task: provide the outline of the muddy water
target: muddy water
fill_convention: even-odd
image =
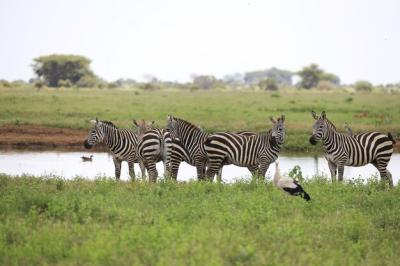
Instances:
[[[108,153],[104,152],[92,153],[94,159],[90,162],[82,162],[81,155],[89,156],[90,154],[82,152],[38,151],[0,151],[0,172],[12,175],[18,175],[27,174],[36,176],[47,175],[58,176],[70,179],[78,176],[92,179],[101,176],[114,177],[114,168],[112,158]],[[299,165],[304,176],[309,178],[317,174],[324,174],[329,176],[329,169],[326,160],[322,157],[300,156],[294,156],[287,155],[279,157],[281,170],[288,173],[294,166]],[[233,182],[238,179],[250,179],[251,177],[247,169],[230,165],[223,168],[223,180],[226,182]],[[354,178],[367,178],[374,174],[379,173],[371,164],[363,167],[345,167],[345,179]],[[389,164],[388,168],[392,174],[396,185],[400,177],[400,154],[394,154]],[[195,179],[196,173],[195,168],[185,163],[182,163],[178,175],[178,180],[186,180]],[[121,179],[125,180],[129,179],[127,164],[123,162],[122,167]],[[268,178],[272,176],[276,166],[271,165],[267,173]],[[156,165],[161,177],[163,173],[163,167],[161,162]],[[135,170],[137,177],[140,177],[140,168],[135,164]]]

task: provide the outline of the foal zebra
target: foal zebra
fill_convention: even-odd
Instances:
[[[325,158],[327,159],[331,175],[332,181],[336,181],[336,175],[337,171],[339,181],[343,181],[344,166],[362,166],[371,163],[377,168],[380,174],[381,178],[387,180],[390,186],[393,186],[392,174],[386,169],[393,152],[393,145],[395,141],[390,133],[387,135],[376,132],[369,132],[351,135],[337,132],[336,127],[326,117],[324,110],[319,118],[313,110],[312,115],[315,121],[313,128],[313,133],[309,140],[312,145],[316,144],[318,140],[322,140],[322,143],[325,149]]]
[[[129,173],[132,179],[135,179],[134,164],[139,162],[141,171],[143,177],[145,174],[145,166],[137,159],[136,147],[138,143],[138,136],[133,130],[125,129],[118,129],[112,122],[106,121],[100,121],[97,119],[91,121],[92,127],[84,143],[85,148],[89,149],[100,143],[105,143],[113,155],[113,160],[115,168],[115,176],[118,181],[120,179],[121,167],[122,161],[128,161]]]
[[[156,163],[163,160],[164,166],[164,174],[165,176],[169,175],[170,170],[169,163],[170,165],[169,159],[171,147],[171,139],[169,131],[165,129],[155,128],[149,129],[143,120],[138,123],[135,120],[134,122],[138,127],[138,141],[136,146],[137,154],[138,159],[143,163],[149,175],[149,181],[156,182],[158,176],[158,172],[156,168]]]
[[[234,133],[226,133],[224,132],[216,133],[208,137],[204,145],[205,150],[209,161],[209,165],[206,176],[212,180],[224,163],[228,162],[238,166],[247,167],[251,170],[252,174],[260,175],[264,177],[268,169],[269,165],[277,159],[279,153],[285,137],[285,130],[284,123],[285,117],[282,115],[277,121],[271,118],[273,125],[272,129],[265,134],[258,134],[251,136],[247,136]]]

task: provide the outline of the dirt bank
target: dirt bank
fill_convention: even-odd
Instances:
[[[83,150],[84,148],[82,143],[87,136],[89,130],[81,130],[61,128],[56,128],[28,125],[2,125],[0,128],[0,147],[5,148],[61,148]]]
[[[32,125],[2,125],[0,128],[0,148],[6,149],[9,148],[32,149],[61,149],[86,150],[83,146],[83,142],[87,135],[90,129],[82,130],[63,128],[56,128]],[[400,152],[400,139],[396,139],[395,152]],[[107,149],[102,145],[95,148],[96,151],[102,151]],[[286,147],[289,152],[291,147]]]

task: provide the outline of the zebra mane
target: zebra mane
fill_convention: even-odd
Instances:
[[[105,120],[103,121],[104,120],[100,121],[102,123],[108,126],[112,127],[116,129],[118,129],[118,127],[114,125],[111,121],[107,121]]]
[[[333,129],[335,131],[337,131],[336,127],[331,121],[326,118],[325,119],[325,120],[329,127]]]
[[[202,129],[197,126],[196,126],[193,124],[189,122],[179,118],[174,117],[176,118],[174,118],[177,122],[182,123],[183,123],[194,129],[201,131],[203,131]]]

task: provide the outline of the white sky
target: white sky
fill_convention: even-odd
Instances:
[[[28,79],[34,75],[30,66],[34,57],[54,53],[67,53],[83,55],[92,59],[92,68],[97,75],[108,80],[123,78],[143,79],[143,75],[150,74],[164,80],[190,81],[190,74],[211,74],[221,77],[225,74],[277,67],[294,71],[314,62],[327,71],[338,75],[344,84],[363,79],[376,83],[391,83],[400,81],[400,0],[394,0],[292,0],[251,0],[245,1],[223,0],[115,0],[111,1],[79,0],[0,0],[0,79]]]

